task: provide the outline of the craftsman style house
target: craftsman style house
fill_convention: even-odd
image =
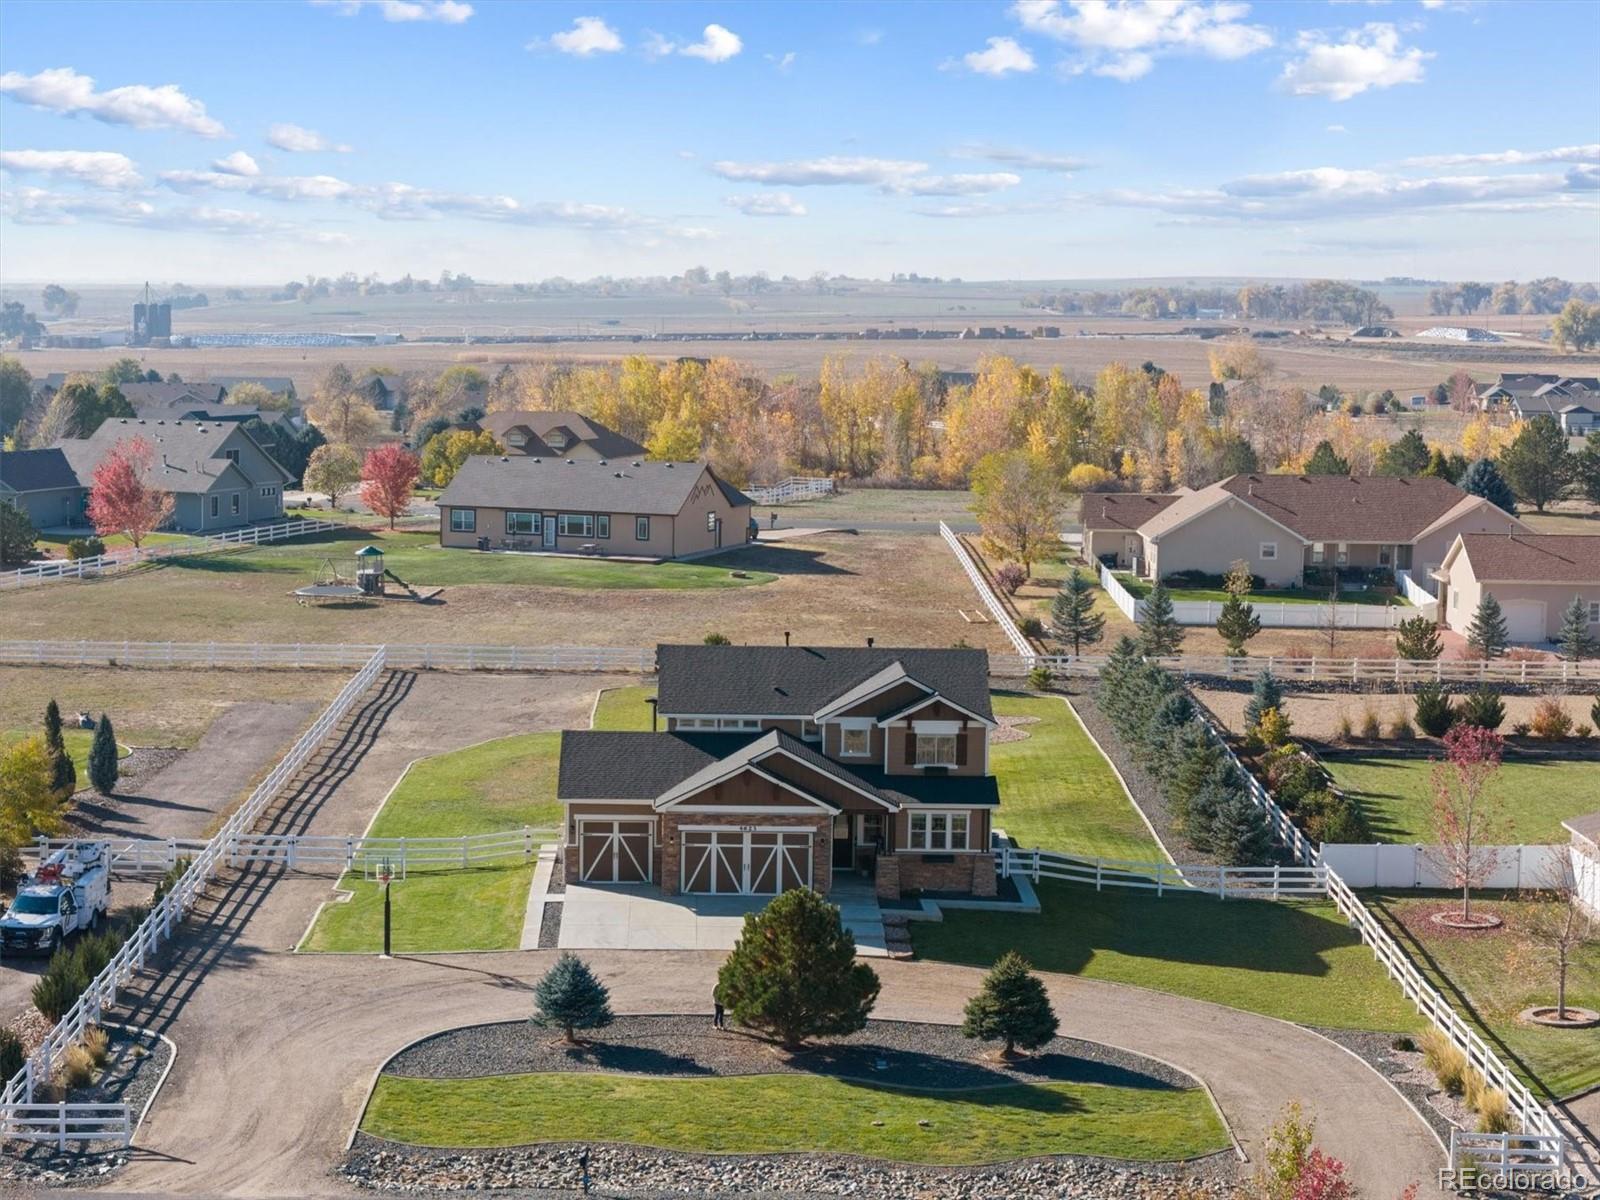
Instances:
[[[477,429],[490,432],[505,448],[507,454],[584,460],[645,458],[647,451],[643,445],[575,412],[522,410],[489,413],[472,423]]]
[[[591,883],[656,883],[667,893],[772,894],[798,886],[828,893],[835,877],[849,871],[873,877],[879,897],[898,898],[904,890],[994,896],[997,885],[989,831],[999,792],[988,770],[989,738],[995,724],[989,697],[987,653],[981,650],[811,647],[664,645],[657,647],[657,718],[666,728],[651,732],[563,732],[557,793],[564,810],[564,866],[569,880]]]

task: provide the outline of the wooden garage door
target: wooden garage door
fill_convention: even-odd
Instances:
[[[812,835],[810,831],[772,830],[702,829],[681,832],[682,892],[694,894],[774,894],[792,888],[811,884]]]
[[[652,821],[613,821],[584,819],[579,824],[580,858],[580,878],[582,882],[609,883],[648,882],[652,876],[651,847]]]

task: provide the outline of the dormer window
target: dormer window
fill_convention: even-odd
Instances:
[[[506,442],[508,446],[517,447],[521,447],[526,445],[528,441],[527,433],[519,429],[508,432],[506,436]]]
[[[840,723],[840,757],[868,757],[871,753],[871,722],[866,720],[854,720]]]
[[[224,456],[228,461],[236,464],[239,462],[240,452],[238,449],[224,449]]]

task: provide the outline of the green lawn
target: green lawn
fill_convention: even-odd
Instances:
[[[63,737],[68,753],[74,763],[80,788],[88,785],[88,758],[94,736],[92,731],[63,728]],[[0,747],[9,746],[33,736],[43,736],[41,729],[22,729],[0,730]],[[119,758],[126,758],[130,752],[129,747],[119,744]]]
[[[646,700],[656,695],[656,686],[635,686],[605,689],[601,694],[594,713],[592,728],[597,730],[618,731],[649,731],[651,727],[651,710]]]
[[[448,837],[511,830],[525,825],[547,828],[560,825],[561,809],[555,798],[560,734],[553,731],[515,735],[424,759],[414,763],[384,805],[373,824],[370,834],[385,837]]]
[[[1248,598],[1251,602],[1326,604],[1328,597],[1326,592],[1300,588],[1274,589],[1269,588],[1252,591]],[[1386,596],[1374,590],[1340,591],[1339,602],[1344,603],[1380,606],[1410,606],[1403,598]],[[1206,601],[1220,604],[1228,600],[1228,593],[1220,588],[1183,588],[1169,587],[1169,595],[1173,601]],[[1115,578],[1137,599],[1148,597],[1153,585],[1129,572],[1114,572]]]
[[[991,747],[991,769],[999,784],[1001,804],[995,821],[1024,848],[1038,847],[1089,856],[1154,861],[1165,857],[1106,761],[1062,698],[995,692],[993,702],[997,716],[1039,717],[1038,722],[1021,727],[1031,734],[1026,740]]]
[[[936,1092],[914,1092],[819,1076],[788,1074],[701,1078],[657,1078],[589,1073],[544,1073],[440,1081],[381,1075],[362,1123],[363,1131],[399,1142],[452,1147],[512,1146],[551,1141],[639,1143],[667,1149],[714,1153],[833,1152],[912,1162],[967,1165],[1066,1152],[1147,1161],[1183,1159],[1227,1149],[1228,1138],[1205,1091],[1051,1083]]]
[[[1556,981],[1549,955],[1540,953],[1522,932],[1527,903],[1506,899],[1475,899],[1473,911],[1495,911],[1507,921],[1500,930],[1468,936],[1438,934],[1425,915],[1456,899],[1439,893],[1408,892],[1364,897],[1414,961],[1460,1012],[1471,1020],[1526,1082],[1556,1097],[1570,1096],[1600,1085],[1600,1035],[1594,1030],[1561,1030],[1521,1025],[1515,1015],[1527,1007],[1554,1003]],[[1568,977],[1568,1003],[1600,1010],[1600,943],[1577,950]]]
[[[989,967],[1005,949],[1017,949],[1039,969],[1146,987],[1316,1026],[1394,1031],[1420,1030],[1422,1022],[1331,904],[1228,900],[1110,888],[1098,894],[1090,887],[1043,880],[1037,887],[1045,911],[1036,918],[1010,914],[949,911],[941,923],[913,922],[913,940],[919,957]]]
[[[40,534],[36,541],[41,550],[61,558],[67,557],[67,546],[73,539],[91,537],[92,531],[86,530],[74,534],[62,536]],[[142,548],[148,549],[160,545],[165,545],[187,540],[191,535],[179,533],[167,533],[155,532],[142,539]],[[101,538],[108,551],[132,546],[130,541],[122,534],[111,534]]]
[[[1431,758],[1440,754],[1418,746],[1402,751],[1379,750],[1340,752],[1323,758],[1338,785],[1357,798],[1378,840],[1397,844],[1437,841],[1432,831]],[[1503,765],[1495,782],[1511,827],[1505,843],[1552,844],[1569,840],[1561,821],[1593,811],[1600,803],[1600,766],[1593,762],[1508,759]]]
[[[401,953],[516,949],[520,943],[533,868],[518,865],[447,871],[411,871],[405,879],[391,883],[391,948]],[[382,948],[382,895],[380,886],[357,873],[347,873],[337,886],[352,893],[351,900],[326,905],[298,950],[313,952],[380,952]]]

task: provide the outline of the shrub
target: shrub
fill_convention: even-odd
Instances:
[[[87,558],[96,558],[106,553],[105,543],[97,535],[79,538],[72,538],[67,545],[67,555],[69,559],[75,561]]]
[[[76,968],[56,967],[56,960],[62,958],[62,952],[53,957],[50,965],[34,984],[31,991],[31,997],[36,1009],[53,1024],[74,1005],[88,981],[73,973]]]
[[[1454,1095],[1462,1094],[1470,1066],[1464,1053],[1453,1045],[1442,1031],[1431,1027],[1424,1032],[1420,1039],[1425,1064],[1445,1091]]]
[[[1572,735],[1576,740],[1586,740],[1592,736],[1593,730],[1589,724],[1585,723],[1580,723],[1573,728]]]
[[[1345,843],[1365,843],[1371,841],[1370,831],[1359,807],[1346,797],[1326,789],[1312,793],[1305,798],[1301,822],[1307,834],[1318,842]]]
[[[1039,665],[1032,668],[1029,673],[1028,678],[1029,686],[1038,692],[1048,690],[1053,682],[1054,675],[1048,666]]]
[[[26,873],[26,865],[18,847],[6,844],[0,844],[0,891],[14,892]]]
[[[23,1067],[26,1058],[22,1040],[16,1032],[8,1027],[0,1027],[0,1079],[8,1080],[15,1076]]]
[[[1392,721],[1389,727],[1389,736],[1398,741],[1409,741],[1415,738],[1415,730],[1410,721],[1404,714],[1398,714]]]
[[[1287,742],[1290,732],[1290,721],[1278,708],[1267,708],[1254,728],[1255,736],[1264,747],[1275,748],[1283,745]]]
[[[710,646],[726,646],[731,644],[730,639],[725,635],[719,632],[710,632],[705,635],[703,639],[703,644]]]
[[[1392,1049],[1399,1052],[1415,1052],[1417,1048],[1415,1040],[1408,1035],[1399,1035],[1392,1039],[1391,1044]]]
[[[1019,629],[1026,637],[1034,639],[1042,638],[1045,632],[1044,625],[1038,617],[1029,616],[1023,618],[1019,623]]]
[[[1590,712],[1591,722],[1598,728],[1600,728],[1600,694],[1596,694]]]
[[[1026,960],[1015,951],[1006,951],[984,977],[979,992],[966,1004],[961,1032],[967,1038],[1003,1042],[1002,1057],[1010,1058],[1018,1046],[1026,1050],[1036,1049],[1054,1039],[1059,1024],[1042,982],[1032,973]]]
[[[1527,737],[1530,732],[1530,725],[1526,722],[1517,722],[1512,725],[1512,735],[1516,737]]]
[[[1360,726],[1360,736],[1365,740],[1373,741],[1382,739],[1382,729],[1381,722],[1375,710],[1368,704],[1363,710]]]
[[[1315,763],[1303,755],[1296,753],[1277,758],[1267,767],[1265,773],[1268,784],[1279,804],[1288,812],[1293,813],[1307,795],[1324,787],[1327,783],[1325,774]]]
[[[1499,694],[1487,687],[1481,687],[1464,698],[1457,710],[1457,722],[1490,730],[1497,730],[1504,721],[1506,713],[1504,704]]]
[[[1443,737],[1455,720],[1456,714],[1449,695],[1438,683],[1429,682],[1418,685],[1414,695],[1416,725],[1425,733],[1434,737]]]
[[[1271,707],[1283,712],[1285,702],[1282,686],[1270,670],[1264,669],[1256,677],[1252,686],[1252,694],[1250,700],[1246,702],[1244,713],[1246,725],[1252,728],[1258,724],[1264,712]]]
[[[83,1045],[96,1067],[103,1067],[109,1056],[109,1035],[105,1029],[94,1025],[86,1030],[83,1040]]]
[[[1350,742],[1355,735],[1352,720],[1347,712],[1342,712],[1335,730],[1335,740],[1342,743]]]
[[[1006,564],[998,569],[995,573],[995,581],[1000,590],[1007,596],[1013,596],[1027,580],[1028,576],[1027,571],[1018,564]]]
[[[65,1053],[60,1070],[60,1081],[68,1089],[83,1088],[93,1081],[95,1073],[95,1064],[88,1050],[82,1045],[72,1045]]]
[[[1463,1104],[1469,1109],[1476,1111],[1481,1103],[1488,1085],[1484,1075],[1476,1068],[1468,1064],[1463,1074],[1460,1093]]]
[[[1541,700],[1535,708],[1531,723],[1531,730],[1534,736],[1546,740],[1560,740],[1565,738],[1572,732],[1573,720],[1558,701],[1552,698],[1546,698]]]
[[[1487,1088],[1480,1094],[1476,1108],[1479,1116],[1478,1131],[1484,1133],[1505,1133],[1514,1131],[1515,1123],[1506,1093],[1498,1088]]]
[[[187,871],[192,863],[192,859],[188,857],[182,857],[161,876],[156,885],[152,897],[152,906],[158,904],[171,891],[178,881]]]

